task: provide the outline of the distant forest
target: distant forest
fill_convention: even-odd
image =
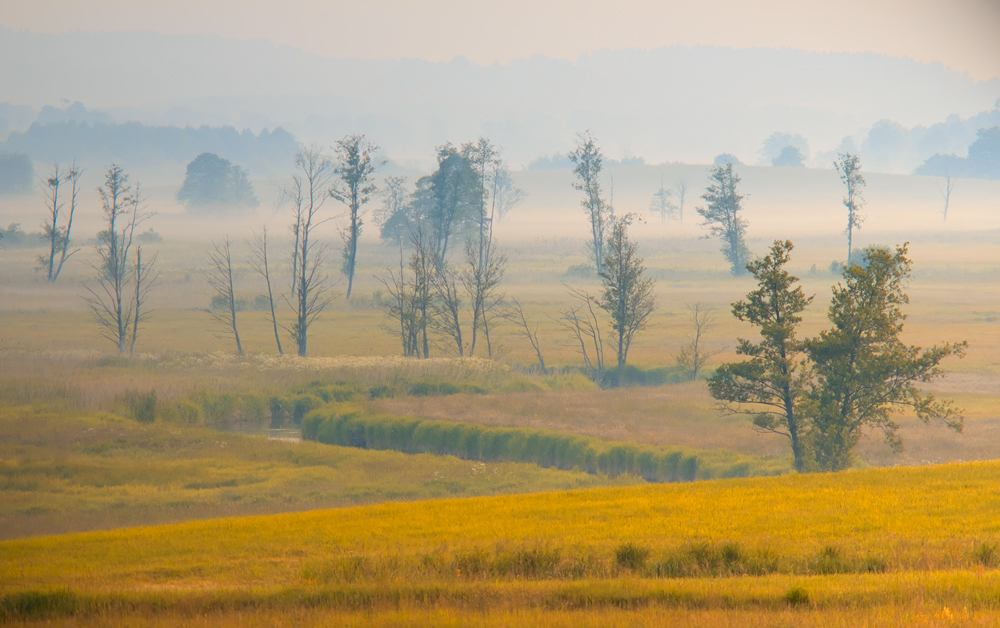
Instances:
[[[245,167],[256,177],[284,176],[291,170],[293,157],[298,148],[298,140],[284,129],[264,130],[257,134],[247,129],[242,132],[231,126],[209,127],[150,126],[136,122],[114,123],[106,113],[87,111],[79,102],[66,110],[43,111],[38,119],[55,118],[54,112],[75,110],[74,119],[47,122],[36,121],[25,131],[11,133],[4,142],[0,142],[0,153],[27,155],[36,164],[76,161],[88,167],[101,168],[114,161],[138,168],[161,165],[164,161],[187,164],[199,154],[207,152],[223,155],[228,159]]]

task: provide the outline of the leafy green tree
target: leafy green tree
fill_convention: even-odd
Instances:
[[[259,206],[259,202],[254,193],[253,188],[244,169],[212,153],[205,152],[199,155],[187,165],[185,180],[177,196],[178,201],[185,203],[190,208],[250,208]]]
[[[871,247],[865,250],[860,264],[849,264],[844,271],[844,283],[835,286],[828,316],[834,326],[806,344],[817,380],[811,393],[813,420],[812,446],[816,468],[823,470],[841,470],[851,465],[853,451],[864,427],[871,427],[882,431],[888,443],[896,450],[901,448],[897,425],[890,416],[897,409],[911,408],[923,422],[938,421],[957,431],[964,427],[961,411],[916,387],[943,375],[938,365],[946,356],[964,356],[967,343],[947,343],[927,349],[906,345],[899,339],[905,318],[900,306],[909,302],[902,285],[909,278],[911,265],[905,245],[890,252],[887,248]]]
[[[612,327],[617,336],[615,345],[619,372],[626,364],[628,350],[635,334],[646,327],[649,317],[655,309],[655,298],[652,279],[646,276],[642,258],[637,255],[637,244],[628,237],[628,228],[633,218],[630,213],[618,218],[611,217],[611,229],[606,241],[606,251],[602,274],[602,292],[598,305],[610,315],[612,322]]]
[[[333,198],[347,205],[349,213],[349,225],[340,231],[344,242],[342,271],[349,279],[345,298],[350,299],[353,285],[357,255],[357,247],[363,224],[362,208],[378,190],[372,179],[372,174],[386,162],[377,157],[378,146],[367,141],[364,135],[351,135],[337,141],[335,148],[338,161],[335,172],[340,181],[331,188],[330,194]]]
[[[772,159],[772,165],[776,167],[803,167],[805,158],[801,151],[796,146],[785,146],[777,156]]]
[[[577,182],[573,184],[574,189],[582,191],[585,196],[581,202],[590,224],[591,232],[591,245],[597,272],[603,272],[604,254],[604,243],[610,218],[612,214],[611,206],[603,199],[600,181],[600,173],[602,169],[603,156],[589,130],[578,135],[576,149],[568,155],[574,166]]]
[[[733,304],[733,316],[759,328],[761,339],[757,343],[738,338],[737,354],[748,356],[749,360],[721,365],[708,380],[709,391],[714,398],[724,402],[731,413],[750,415],[756,428],[785,436],[790,440],[796,471],[803,472],[807,466],[807,437],[810,422],[802,410],[808,394],[809,370],[803,363],[804,343],[796,338],[796,329],[801,320],[801,313],[813,298],[805,296],[800,286],[792,287],[799,279],[784,270],[793,248],[792,242],[775,241],[768,255],[746,266],[758,283],[757,289],[747,294],[746,299]]]
[[[713,166],[710,171],[710,184],[701,198],[706,201],[706,207],[697,207],[697,211],[703,218],[702,227],[709,230],[709,237],[718,237],[722,242],[721,251],[730,263],[732,274],[738,276],[744,274],[749,255],[749,251],[745,243],[745,230],[749,222],[741,216],[743,196],[736,191],[741,178],[733,172],[733,162],[728,162],[720,165]]]
[[[438,259],[445,261],[452,238],[470,234],[474,228],[478,230],[483,222],[483,189],[473,163],[462,151],[450,144],[446,144],[438,149],[438,168],[430,177],[428,189],[432,203],[427,212],[430,221],[432,238]],[[418,193],[421,186],[418,181]]]
[[[851,260],[853,235],[854,228],[860,229],[863,219],[860,212],[866,202],[861,193],[867,183],[860,171],[861,167],[860,158],[850,153],[841,153],[834,164],[841,178],[847,189],[847,194],[842,201],[848,212],[848,222],[845,232],[848,237],[848,264]]]

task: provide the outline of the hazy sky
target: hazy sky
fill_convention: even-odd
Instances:
[[[813,51],[876,52],[928,62],[937,61],[980,80],[1000,76],[1000,0],[711,0],[658,1],[562,0],[285,0],[5,0],[0,3],[0,26],[42,32],[141,30],[180,34],[214,34],[233,39],[263,39],[279,45],[291,45],[327,57],[382,58],[416,58],[443,62],[461,54],[478,64],[501,63],[539,53],[552,57],[575,59],[580,53],[606,48],[653,48],[678,44],[742,47],[789,47]]]

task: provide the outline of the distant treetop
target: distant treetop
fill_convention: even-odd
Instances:
[[[946,176],[988,179],[1000,179],[1000,126],[980,129],[977,134],[977,138],[969,147],[965,158],[952,154],[936,154],[928,159],[913,172],[918,175]]]
[[[186,176],[182,187],[177,196],[178,201],[185,203],[188,208],[217,208],[221,209],[254,208],[260,205],[252,186],[244,169],[212,153],[205,152],[199,155],[187,165]]]
[[[739,165],[743,165],[743,162],[733,155],[729,153],[722,153],[714,158],[713,165],[718,166],[724,166],[728,164]]]

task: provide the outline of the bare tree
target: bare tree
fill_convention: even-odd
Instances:
[[[504,313],[505,318],[519,326],[519,333],[529,340],[536,354],[543,374],[549,374],[541,352],[538,336],[538,327],[537,323],[532,327],[529,323],[525,315],[521,305],[516,299],[510,298],[510,305]]]
[[[227,233],[222,244],[212,243],[213,249],[209,254],[211,267],[207,275],[207,281],[214,291],[212,306],[208,311],[212,318],[219,327],[215,331],[217,336],[227,338],[232,336],[236,345],[236,355],[242,356],[243,352],[237,325],[236,314],[236,300],[234,290],[231,248],[231,242]]]
[[[650,203],[650,212],[660,215],[661,223],[666,222],[667,217],[671,216],[677,212],[677,207],[673,202],[674,190],[666,190],[661,177],[661,184],[658,190],[654,193]]]
[[[413,252],[405,265],[403,247],[399,246],[399,264],[398,273],[390,268],[376,278],[387,290],[390,298],[382,300],[382,310],[394,322],[390,325],[383,325],[383,329],[400,337],[404,356],[429,357],[428,323],[431,314],[432,294],[431,281],[436,268],[432,242],[422,222],[408,225]]]
[[[688,182],[682,178],[677,181],[674,188],[678,199],[678,213],[679,221],[683,223],[683,213],[686,194],[689,186]]]
[[[577,304],[562,311],[560,318],[555,321],[568,332],[580,346],[580,352],[584,360],[585,367],[593,379],[597,379],[604,372],[604,347],[599,322],[594,309],[597,300],[584,290],[566,286],[569,295],[576,300]],[[594,359],[590,357],[591,346],[594,353]]]
[[[124,169],[116,164],[111,164],[105,176],[105,184],[99,188],[106,229],[99,234],[95,250],[99,259],[93,266],[97,274],[98,287],[85,286],[90,295],[86,301],[100,327],[102,335],[116,344],[120,353],[125,353],[127,342],[129,350],[134,347],[139,320],[142,316],[142,307],[155,276],[151,274],[155,256],[146,263],[142,262],[140,249],[136,246],[136,263],[130,261],[136,228],[153,215],[145,207],[139,184],[132,185]],[[128,338],[131,326],[131,343]]]
[[[382,199],[382,205],[373,211],[372,216],[373,222],[381,229],[392,216],[399,214],[403,211],[407,201],[406,182],[406,177],[398,176],[390,176],[385,179],[383,188],[379,193]]]
[[[480,328],[487,342],[487,353],[492,358],[492,344],[490,338],[490,322],[497,317],[506,295],[499,289],[508,264],[508,256],[499,250],[491,236],[481,247],[472,241],[467,242],[465,248],[465,264],[459,277],[469,298],[473,314],[472,339],[469,351],[470,356],[474,355],[477,339],[477,333]]]
[[[576,149],[568,155],[575,165],[574,172],[578,179],[573,185],[574,189],[584,192],[584,197],[581,202],[590,224],[591,245],[597,272],[601,272],[603,267],[604,243],[608,217],[611,213],[611,206],[603,199],[600,178],[603,156],[589,130],[578,135]]]
[[[322,270],[328,251],[327,245],[317,242],[315,230],[331,218],[322,218],[321,213],[325,200],[329,197],[336,166],[315,144],[300,150],[294,159],[297,173],[293,175],[291,184],[283,190],[283,197],[293,205],[294,219],[291,226],[295,247],[292,258],[293,276],[291,291],[287,301],[296,316],[292,326],[287,328],[296,343],[298,355],[305,356],[307,352],[308,327],[334,298],[330,291],[329,279]]]
[[[270,311],[270,321],[272,325],[279,355],[283,355],[282,347],[278,330],[278,324],[276,319],[275,300],[271,281],[267,247],[267,229],[265,224],[260,234],[254,233],[252,242],[247,241],[251,252],[249,266],[265,280]]]
[[[460,278],[470,302],[473,315],[469,356],[474,354],[481,328],[486,339],[488,356],[492,357],[493,353],[490,337],[490,323],[496,316],[504,298],[499,288],[507,267],[507,256],[498,250],[493,235],[493,227],[497,219],[498,205],[501,201],[497,192],[500,175],[507,168],[499,153],[488,140],[480,138],[478,144],[467,147],[467,151],[480,176],[480,185],[483,190],[483,207],[478,238],[467,240],[465,247],[465,263]]]
[[[495,211],[497,220],[501,221],[505,219],[508,214],[527,197],[527,193],[522,189],[516,186],[505,162],[497,160],[493,177],[493,194]]]
[[[56,281],[66,261],[80,249],[68,252],[74,215],[76,211],[79,179],[83,171],[74,161],[66,172],[61,171],[58,164],[54,164],[50,176],[40,181],[40,186],[46,199],[47,215],[43,225],[43,235],[49,246],[46,255],[38,255],[39,269],[45,271],[49,282]],[[70,183],[69,201],[70,205],[65,227],[59,225],[59,216],[65,204],[59,197],[63,183]]]
[[[464,356],[464,345],[461,322],[462,299],[459,293],[457,274],[443,262],[439,263],[431,277],[431,284],[433,295],[430,305],[429,327],[446,341],[446,346],[454,344],[454,349],[458,356]]]
[[[349,225],[341,230],[341,235],[344,242],[342,269],[348,280],[346,298],[350,299],[352,291],[357,255],[357,247],[363,224],[363,207],[377,191],[377,187],[371,178],[373,173],[386,162],[377,158],[379,147],[367,141],[364,135],[351,135],[337,141],[335,149],[338,157],[338,162],[335,171],[340,181],[331,188],[330,195],[335,199],[347,205],[349,214]]]
[[[140,321],[144,320],[152,311],[145,308],[149,293],[159,276],[158,272],[153,272],[157,256],[155,253],[151,258],[144,262],[142,258],[142,247],[137,245],[135,250],[136,254],[134,292],[134,300],[135,308],[132,320],[132,330],[129,350],[130,354],[134,352],[134,348],[137,338],[137,333]]]
[[[948,174],[946,174],[945,181],[945,188],[942,189],[939,182],[938,187],[944,201],[943,212],[942,210],[943,221],[946,221],[949,207],[950,197],[956,181]]]
[[[697,381],[699,371],[703,369],[708,359],[721,352],[706,350],[702,343],[702,338],[714,325],[714,311],[701,303],[685,305],[690,315],[690,321],[693,327],[693,332],[690,342],[680,349],[676,357],[677,367],[686,375],[690,377],[691,381]]]
[[[381,275],[376,275],[376,279],[386,287],[389,298],[380,300],[382,311],[395,322],[391,325],[383,323],[382,328],[391,334],[398,335],[401,341],[404,356],[419,356],[418,349],[418,333],[416,323],[416,308],[411,283],[406,280],[406,269],[402,246],[399,246],[399,264],[398,275],[393,269],[389,268]]]
[[[861,191],[867,183],[860,171],[861,165],[859,157],[848,153],[838,153],[838,159],[834,164],[847,189],[847,195],[842,201],[848,212],[848,222],[845,232],[848,237],[848,254],[847,261],[849,265],[853,248],[853,232],[855,228],[859,229],[864,219],[860,213],[865,203]]]

